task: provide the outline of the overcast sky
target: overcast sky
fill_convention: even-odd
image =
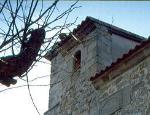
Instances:
[[[85,20],[86,16],[91,16],[98,19],[117,26],[142,36],[147,37],[150,35],[150,2],[141,2],[143,1],[137,2],[115,2],[111,1],[107,2],[89,1],[79,1],[78,6],[82,6],[81,8],[77,9],[71,13],[69,18],[68,21],[72,22],[77,16],[78,18],[76,25],[77,24],[81,23],[82,20]],[[0,115],[38,115],[35,110],[30,99],[27,87],[22,87],[1,92],[3,90],[7,88],[7,87],[0,85]],[[44,86],[42,87],[31,87],[31,92],[35,102],[41,114],[43,114],[48,108],[48,100],[49,86]],[[39,64],[32,72],[29,77],[33,77],[48,75],[50,71],[50,65],[46,64]],[[70,5],[74,2],[64,1],[58,4],[58,10],[62,11],[65,10]],[[43,78],[39,79],[32,83],[33,84],[48,84],[50,80],[48,76]],[[17,84],[17,85],[11,87],[13,87],[18,86],[26,83],[20,79]],[[48,5],[48,1],[45,1],[45,5]]]

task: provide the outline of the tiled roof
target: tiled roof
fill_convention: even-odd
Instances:
[[[141,42],[145,40],[145,38],[140,36],[127,31],[112,25],[102,21],[96,19],[91,17],[87,17],[84,21],[82,21],[80,25],[76,26],[78,27],[74,29],[72,33],[79,39],[82,40],[84,38],[96,28],[96,24],[101,25],[107,27],[109,32],[112,33],[125,37],[127,39],[133,40],[133,41],[137,42]],[[58,41],[58,46],[46,54],[45,58],[49,59],[50,60],[58,54],[57,49],[61,47],[71,39],[73,38],[71,37],[73,36],[69,35],[67,36],[66,37],[66,38],[59,42]]]
[[[84,38],[96,28],[95,24],[88,18],[85,19],[87,20],[82,21],[81,24],[78,25],[77,28],[74,29],[72,33],[74,36],[81,40]],[[55,48],[49,51],[45,56],[45,58],[49,60],[53,59],[53,57],[55,57],[58,53],[57,49],[59,49],[61,47],[70,40],[72,39],[71,33],[70,35],[66,36],[67,37],[59,42],[58,43],[58,47]]]
[[[90,80],[92,81],[96,80],[96,79],[101,77],[101,76],[105,74],[109,71],[114,70],[114,68],[117,69],[114,67],[120,67],[118,65],[123,63],[129,60],[132,60],[134,58],[131,58],[132,56],[137,54],[138,52],[138,51],[142,50],[147,47],[150,47],[150,40],[148,40],[143,42],[139,45],[138,45],[133,49],[129,50],[129,52],[123,55],[122,58],[120,58],[115,62],[111,64],[111,65],[106,67],[104,70],[100,71],[100,73],[96,73],[95,76],[91,77]]]
[[[146,39],[143,37],[138,35],[123,29],[118,27],[111,24],[109,24],[105,22],[99,20],[92,17],[86,17],[88,18],[92,21],[100,25],[102,25],[108,28],[109,32],[116,34],[117,34],[131,40],[138,42],[144,41]]]

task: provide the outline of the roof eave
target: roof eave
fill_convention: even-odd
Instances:
[[[137,45],[135,49],[131,50],[130,50],[128,54],[124,54],[124,56],[116,61],[116,62],[111,64],[111,66],[107,67],[106,68],[106,69],[97,74],[93,77],[90,78],[92,79],[90,79],[94,85],[95,84],[96,84],[104,79],[107,80],[105,79],[109,80],[107,79],[113,79],[118,76],[125,71],[126,71],[143,60],[144,59],[148,57],[149,55],[150,57],[150,40],[144,42],[140,45],[138,47]]]

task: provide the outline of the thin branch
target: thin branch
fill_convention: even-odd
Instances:
[[[7,0],[5,0],[5,2],[3,4],[1,9],[0,10],[0,14],[3,10],[3,9],[5,6],[7,2]]]
[[[34,102],[30,89],[30,87],[28,79],[28,75],[26,75],[27,81],[27,86],[30,98],[32,102],[32,103],[36,110],[38,114],[39,115],[40,115],[40,113],[37,107]]]
[[[6,88],[2,90],[0,90],[0,93],[14,89],[23,88],[23,87],[27,87],[29,85],[20,85],[18,86]],[[31,85],[30,83],[30,87],[41,87],[50,86],[50,84],[41,84]]]

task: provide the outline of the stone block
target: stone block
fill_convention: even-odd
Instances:
[[[122,100],[122,92],[120,91],[116,92],[118,93],[113,94],[113,95],[106,98],[103,102],[99,103],[101,106],[102,104],[101,109],[101,115],[110,115],[116,111],[121,108]]]

